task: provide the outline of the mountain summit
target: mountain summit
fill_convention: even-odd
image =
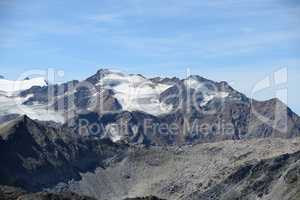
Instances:
[[[105,69],[82,81],[76,80],[57,85],[47,84],[41,79],[21,80],[19,90],[11,90],[10,86],[16,83],[4,79],[0,80],[0,90],[5,91],[0,96],[0,177],[0,199],[12,195],[27,199],[43,198],[86,199],[85,195],[100,199],[176,199],[180,200],[191,199],[209,199],[213,200],[224,199],[270,199],[299,200],[299,167],[300,135],[300,117],[277,98],[264,101],[258,101],[250,98],[234,89],[226,82],[216,82],[194,74],[184,79],[158,77],[149,79],[141,75],[127,74]],[[18,190],[7,186],[19,187],[25,191]]]
[[[102,68],[94,75],[83,81],[72,81],[57,85],[46,85],[42,79],[32,79],[24,81],[23,89],[19,94],[22,100],[20,106],[26,108],[21,114],[25,114],[27,107],[31,112],[27,114],[37,119],[43,120],[42,113],[46,113],[46,119],[52,119],[71,127],[77,131],[82,130],[80,122],[91,124],[97,124],[99,127],[96,132],[90,129],[85,133],[104,138],[108,137],[114,141],[124,140],[130,143],[151,144],[181,144],[203,142],[210,142],[231,139],[246,139],[268,137],[275,137],[290,138],[300,135],[300,118],[278,99],[272,99],[265,101],[256,101],[235,90],[225,82],[217,82],[195,75],[190,76],[184,79],[172,78],[157,78],[150,79],[141,75],[127,74]],[[41,114],[33,115],[36,111]],[[4,87],[0,83],[0,90]],[[18,112],[9,114],[19,114]]]

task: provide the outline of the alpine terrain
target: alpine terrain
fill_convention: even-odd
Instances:
[[[39,200],[75,199],[86,200],[135,200],[139,199],[150,200],[248,200],[252,199],[271,200],[300,200],[300,117],[277,98],[261,101],[249,98],[232,87],[226,82],[216,82],[197,75],[192,75],[182,79],[175,77],[158,77],[148,78],[140,74],[129,74],[107,69],[100,69],[93,75],[83,80],[75,80],[59,84],[54,84],[41,77],[13,81],[0,77],[0,199]]]

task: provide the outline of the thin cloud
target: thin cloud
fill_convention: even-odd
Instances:
[[[92,21],[97,22],[106,23],[117,22],[121,20],[121,16],[117,14],[97,14],[99,15],[94,15],[87,17],[87,19]]]
[[[234,35],[227,34],[227,36],[210,36],[208,32],[202,34],[200,39],[198,34],[177,34],[164,37],[141,37],[133,36],[129,34],[112,36],[112,42],[121,46],[131,52],[136,52],[137,54],[160,58],[164,56],[178,57],[181,56],[196,56],[206,58],[216,57],[233,56],[250,55],[261,50],[268,51],[275,47],[278,48],[284,47],[284,45],[292,45],[294,41],[300,41],[299,31],[295,29],[296,30],[286,30],[282,31],[278,30],[262,32],[253,31]]]

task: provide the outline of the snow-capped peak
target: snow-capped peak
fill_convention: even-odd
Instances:
[[[102,76],[100,81],[96,84],[106,89],[110,89],[114,91],[115,95],[114,95],[122,106],[123,110],[133,111],[136,110],[143,111],[155,115],[161,114],[167,112],[167,108],[159,102],[159,98],[160,94],[171,86],[167,84],[161,84],[155,83],[139,74],[126,74],[109,70],[106,70],[104,76]]]
[[[8,96],[13,95],[19,92],[30,88],[33,86],[45,86],[47,85],[47,81],[42,77],[39,77],[35,78],[22,80],[18,80],[14,81],[12,80],[0,79],[0,91],[6,95]]]
[[[201,103],[200,102],[200,106],[204,106],[210,101],[215,98],[226,98],[229,94],[229,93],[224,91],[220,91],[216,83],[206,79],[199,76],[192,75],[183,81],[184,85],[188,88],[190,88],[202,93],[203,99]]]

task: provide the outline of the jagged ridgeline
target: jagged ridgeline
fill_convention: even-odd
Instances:
[[[229,139],[245,139],[271,137],[289,138],[299,136],[300,124],[299,117],[289,108],[278,99],[272,99],[265,101],[256,101],[235,90],[225,82],[216,82],[194,75],[190,76],[185,79],[173,78],[147,78],[141,75],[126,74],[105,69],[102,69],[92,76],[83,81],[72,81],[58,85],[44,85],[45,81],[22,80],[31,88],[13,92],[13,97],[6,87],[6,95],[1,98],[5,108],[0,109],[0,123],[8,121],[17,115],[26,114],[29,118],[44,121],[53,121],[67,126],[73,130],[79,132],[83,130],[80,134],[97,136],[101,138],[110,138],[113,142],[124,141],[134,144],[154,144],[158,145],[173,144],[182,144],[204,142],[211,142]],[[85,125],[91,125],[86,129],[80,129]],[[19,106],[15,106],[17,97]],[[37,85],[31,85],[36,81]],[[94,126],[96,123],[99,127]]]
[[[217,82],[193,75],[183,79],[175,78],[147,78],[142,75],[127,74],[104,69],[83,81],[72,81],[57,85],[50,84],[42,78],[26,78],[18,81],[0,80],[0,186],[0,199],[109,199],[113,200],[134,199],[176,199],[180,200],[191,199],[247,199],[258,199],[269,200],[278,199],[295,200],[299,199],[299,150],[300,118],[280,100],[274,99],[259,101],[252,99],[237,91],[225,82]]]

